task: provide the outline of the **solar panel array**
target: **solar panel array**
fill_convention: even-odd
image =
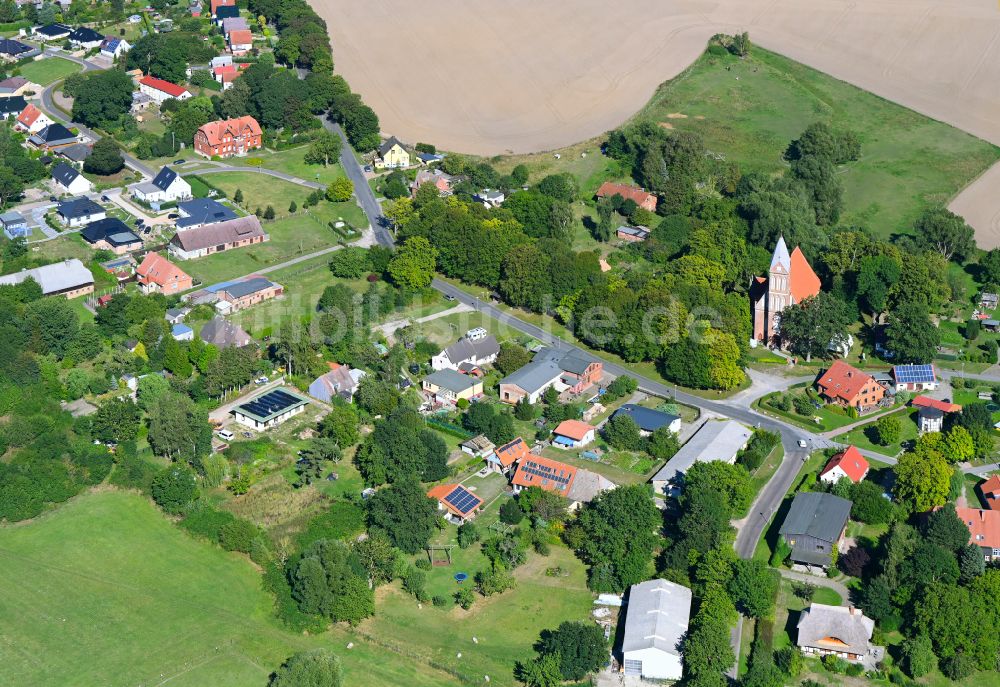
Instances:
[[[292,406],[301,403],[300,399],[282,390],[278,389],[269,392],[247,403],[240,406],[240,409],[257,416],[265,418],[278,413]]]
[[[933,381],[935,377],[932,364],[924,365],[903,365],[895,367],[895,375],[897,383],[916,383]]]
[[[529,474],[554,481],[563,488],[568,484],[571,478],[570,474],[566,471],[562,469],[556,470],[546,465],[542,465],[533,461],[525,461],[520,469]]]
[[[481,503],[481,499],[467,490],[464,486],[458,485],[443,499],[463,515],[465,515],[476,507]]]

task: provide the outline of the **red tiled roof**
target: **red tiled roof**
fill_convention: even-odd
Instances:
[[[252,44],[252,34],[250,30],[246,29],[238,29],[230,32],[228,37],[230,45],[248,45]]]
[[[236,6],[236,0],[211,0],[210,7],[211,13],[214,15],[218,7],[225,6]]]
[[[573,419],[562,421],[555,429],[553,434],[564,436],[574,440],[579,441],[585,437],[587,433],[593,431],[594,427],[582,421]]]
[[[154,283],[163,286],[172,280],[182,281],[191,279],[188,275],[167,259],[155,252],[149,252],[136,270],[137,275],[144,278],[148,282]]]
[[[513,485],[524,488],[534,486],[566,496],[569,492],[577,473],[577,468],[564,463],[532,454],[519,461],[517,470],[511,481]]]
[[[968,508],[956,508],[956,513],[960,520],[966,525],[970,532],[970,543],[981,547],[1000,548],[1000,510],[987,510]]]
[[[858,449],[852,445],[844,451],[834,455],[825,467],[820,474],[824,475],[839,466],[854,483],[861,481],[869,469],[869,463],[860,453]]]
[[[855,368],[842,360],[836,360],[820,377],[817,384],[826,395],[832,398],[841,398],[847,401],[853,401],[865,385],[874,380],[871,376]]]
[[[796,303],[800,303],[804,299],[816,296],[820,292],[821,284],[819,279],[806,259],[800,248],[796,247],[792,252],[790,257],[791,261],[789,278],[791,292]]]
[[[495,453],[500,462],[503,467],[509,467],[525,456],[529,455],[529,448],[526,442],[519,437],[497,448]]]
[[[638,187],[625,184],[616,183],[605,181],[599,188],[596,194],[597,197],[612,197],[615,195],[620,195],[625,199],[630,199],[640,206],[652,199],[655,201],[654,195]]]
[[[176,99],[188,91],[181,86],[152,76],[146,76],[141,79],[139,83],[168,94]]]
[[[220,145],[224,134],[228,131],[234,136],[239,135],[245,127],[250,129],[250,134],[257,136],[262,134],[261,128],[256,119],[248,115],[240,117],[224,120],[218,120],[204,124],[198,131],[204,133],[210,146]]]
[[[913,398],[910,404],[914,407],[918,407],[934,408],[946,413],[961,412],[962,406],[957,404],[932,398],[924,395],[920,395]]]
[[[991,510],[1000,510],[1000,475],[994,475],[980,484],[978,488],[987,506]]]
[[[34,105],[29,103],[19,115],[17,121],[25,127],[30,127],[42,113],[41,110]]]

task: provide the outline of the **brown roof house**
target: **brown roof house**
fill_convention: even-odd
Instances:
[[[872,667],[884,657],[884,648],[870,644],[874,628],[874,620],[865,616],[861,610],[854,607],[834,606],[814,603],[801,612],[797,628],[797,646],[806,654],[817,656],[833,655],[849,661],[863,663],[868,667]]]
[[[213,344],[219,348],[240,347],[250,345],[253,341],[249,334],[236,325],[220,317],[216,317],[205,324],[201,329],[200,336],[205,343]]]
[[[264,232],[259,220],[254,215],[202,226],[176,233],[169,243],[169,253],[179,259],[193,259],[220,252],[264,242],[269,240],[269,235]]]
[[[353,369],[346,365],[332,362],[328,364],[331,370],[316,378],[309,386],[308,391],[309,395],[321,401],[328,402],[338,396],[350,402],[361,380],[366,374],[363,370]]]
[[[885,394],[885,388],[870,375],[856,368],[841,360],[837,360],[817,379],[816,386],[821,396],[829,402],[844,406],[853,407],[862,413],[876,408],[882,400]]]

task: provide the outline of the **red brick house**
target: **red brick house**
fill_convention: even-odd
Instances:
[[[1000,511],[1000,475],[995,475],[977,485],[981,497],[988,510]]]
[[[194,148],[196,153],[209,157],[217,156],[223,158],[244,155],[251,150],[262,148],[262,130],[258,122],[248,115],[232,119],[209,122],[198,129],[194,137]]]
[[[816,386],[821,396],[829,402],[848,407],[854,407],[860,412],[868,411],[878,406],[885,393],[885,388],[871,376],[841,360],[837,360],[817,379]]]

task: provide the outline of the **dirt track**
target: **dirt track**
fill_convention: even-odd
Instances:
[[[702,52],[709,37],[718,32],[749,31],[753,42],[1000,145],[1000,8],[996,0],[623,0],[614,3],[598,0],[508,0],[504,3],[470,0],[417,3],[394,0],[310,0],[329,24],[337,68],[378,112],[384,129],[410,141],[427,140],[447,149],[482,154],[547,150],[574,143],[615,127],[643,106],[660,83],[678,74]],[[955,202],[980,233],[981,246],[1000,245],[1000,228],[982,224],[1000,211],[1000,194],[972,186]],[[980,184],[1000,178],[1000,170],[993,170]]]

